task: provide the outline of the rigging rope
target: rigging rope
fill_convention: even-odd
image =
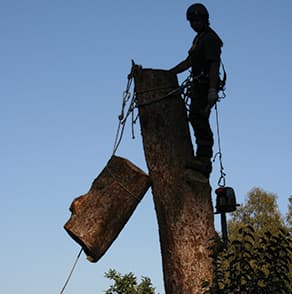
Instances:
[[[218,151],[215,155],[213,161],[214,163],[218,155],[219,159],[220,167],[220,176],[218,180],[218,186],[223,187],[224,187],[226,183],[226,178],[225,180],[226,173],[224,172],[224,168],[223,164],[222,155],[221,142],[219,124],[219,117],[217,103],[215,104],[216,118],[216,127],[217,133],[218,147]]]
[[[134,117],[135,99],[135,94],[131,95],[130,89],[133,80],[133,76],[129,73],[126,89],[123,93],[122,102],[122,107],[120,115],[118,116],[119,122],[116,134],[113,150],[113,155],[115,154],[121,142],[127,120],[130,114],[132,114],[132,138],[134,138],[134,132],[133,125],[136,121],[138,119]],[[125,110],[128,102],[129,102],[130,99],[130,103],[127,111],[125,115]]]
[[[136,97],[137,92],[133,92],[132,95],[130,91],[134,77],[134,71],[138,69],[139,71],[142,67],[135,64],[132,59],[132,66],[130,74],[128,76],[128,80],[126,88],[122,96],[122,106],[120,115],[118,117],[119,121],[116,133],[112,155],[116,155],[115,154],[121,142],[128,117],[131,115],[131,121],[132,139],[135,139],[134,126],[136,124],[139,114],[134,113],[135,108],[156,103],[162,100],[167,98],[176,93],[181,94],[188,111],[189,107],[188,100],[188,90],[190,85],[192,81],[191,73],[182,83],[179,87],[175,89],[171,89],[167,94],[154,100],[143,103],[138,103]],[[146,93],[156,90],[161,89],[166,89],[160,86],[160,88],[150,89],[138,92],[140,94],[145,92]],[[128,108],[126,112],[127,106]]]
[[[76,259],[68,276],[62,289],[60,292],[60,294],[62,294],[64,291],[68,283],[69,282],[75,268],[82,252],[83,252],[83,251],[82,247],[78,254]]]

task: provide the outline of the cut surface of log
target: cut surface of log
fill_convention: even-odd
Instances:
[[[93,182],[89,192],[77,198],[73,201],[70,208],[72,215],[64,227],[72,238],[81,245],[88,258],[92,262],[97,262],[103,255],[114,241],[129,219],[136,207],[143,197],[150,185],[150,178],[140,169],[128,160],[113,155],[106,166],[97,178]]]

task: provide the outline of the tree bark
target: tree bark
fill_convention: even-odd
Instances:
[[[187,294],[202,293],[201,286],[203,280],[212,283],[213,275],[212,260],[210,256],[210,246],[215,235],[211,194],[211,189],[208,179],[196,171],[186,168],[187,164],[194,159],[193,148],[191,141],[185,105],[177,92],[167,96],[172,90],[179,88],[176,76],[167,71],[161,70],[143,69],[134,74],[136,95],[139,108],[140,123],[146,160],[152,182],[152,188],[159,229],[165,288],[166,294]]]
[[[150,178],[144,172],[129,161],[120,157],[112,156],[104,169],[94,181],[88,193],[77,198],[73,201],[70,208],[72,215],[64,227],[72,238],[81,245],[88,258],[92,262],[97,262],[103,255],[117,237],[150,186]]]

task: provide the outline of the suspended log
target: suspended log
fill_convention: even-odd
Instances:
[[[112,156],[106,166],[100,174],[94,181],[88,193],[77,198],[73,201],[70,208],[72,215],[64,227],[65,229],[74,240],[81,245],[88,258],[92,262],[97,262],[103,255],[114,241],[129,219],[136,207],[143,197],[150,185],[150,179],[143,171],[126,159],[116,156]]]
[[[167,294],[188,294],[201,293],[201,281],[208,281],[212,284],[213,274],[212,261],[209,247],[215,234],[211,196],[211,190],[208,179],[197,172],[187,168],[194,158],[185,105],[178,92],[172,91],[178,88],[178,82],[176,76],[167,71],[161,70],[143,69],[135,73],[135,88],[139,111],[141,129],[146,160],[152,182],[152,188],[159,227],[160,241],[162,256],[165,290]]]

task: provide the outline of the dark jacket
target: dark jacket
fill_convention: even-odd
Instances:
[[[209,26],[206,30],[199,34],[194,38],[192,46],[188,52],[192,67],[192,72],[195,77],[201,74],[207,76],[209,71],[210,64],[215,61],[220,62],[221,51],[221,47],[224,45],[222,41],[215,31],[214,32]]]

